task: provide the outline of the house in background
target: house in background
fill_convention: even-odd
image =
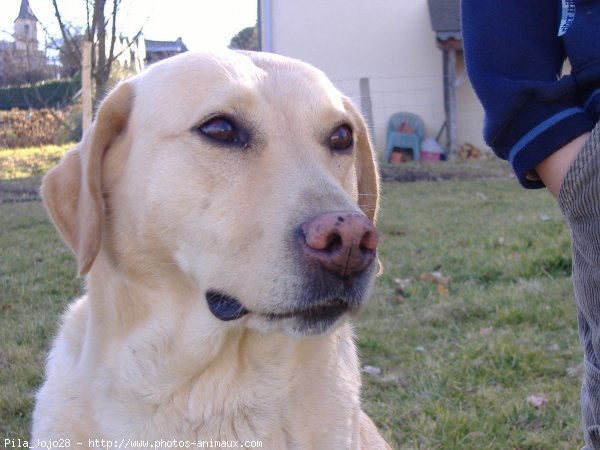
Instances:
[[[259,20],[262,50],[297,58],[312,64],[324,71],[337,87],[360,106],[373,129],[376,147],[381,154],[385,146],[387,122],[391,115],[397,112],[410,112],[419,115],[425,123],[425,136],[438,137],[441,145],[454,151],[462,144],[468,142],[482,149],[486,148],[482,138],[483,110],[465,73],[459,23],[459,0],[374,0],[367,2],[360,0],[300,0],[292,2],[285,0],[259,0]]]
[[[166,58],[188,51],[187,47],[183,42],[181,36],[174,41],[160,41],[144,39],[145,47],[145,62],[146,66]]]
[[[161,41],[145,39],[143,36],[139,35],[132,39],[122,35],[116,38],[115,47],[115,59],[119,63],[120,67],[133,73],[139,73],[146,67],[154,63],[172,56],[188,51],[187,47],[183,42],[181,36],[174,41]]]

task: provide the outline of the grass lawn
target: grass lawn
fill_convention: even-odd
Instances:
[[[578,397],[582,369],[570,280],[571,267],[569,233],[553,199],[544,191],[523,191],[514,179],[487,180],[404,183],[384,183],[379,229],[382,235],[381,258],[386,272],[377,281],[373,298],[355,324],[363,365],[381,369],[379,374],[364,373],[364,406],[395,449],[519,449],[579,449],[582,445]],[[28,438],[34,389],[41,383],[45,354],[67,300],[77,295],[81,288],[73,258],[50,225],[40,202],[0,203],[0,430],[4,438]],[[33,150],[18,152],[0,150],[0,179],[32,186],[57,155],[24,161]]]

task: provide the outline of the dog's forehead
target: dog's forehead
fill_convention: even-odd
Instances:
[[[272,88],[276,87],[278,91],[290,95],[296,94],[306,100],[312,97],[317,97],[336,102],[341,100],[341,95],[324,73],[313,66],[298,60],[277,55],[261,53],[248,53],[249,57],[257,68],[264,70],[265,75],[262,80],[269,92],[273,92]]]
[[[341,94],[321,71],[305,63],[278,55],[228,51],[221,53],[189,53],[158,63],[137,80],[136,99],[140,110],[148,112],[158,106],[166,113],[171,109],[176,109],[181,115],[184,111],[190,118],[205,107],[217,109],[222,106],[222,102],[251,102],[269,101],[272,106],[287,107],[291,104],[302,105],[308,110],[316,111],[320,108],[326,107],[333,110],[344,111],[344,106]],[[302,102],[296,103],[296,98]],[[161,118],[168,119],[168,115]]]
[[[187,53],[164,60],[152,66],[137,79],[137,92],[145,99],[159,100],[164,103],[173,98],[179,100],[184,96],[189,102],[192,96],[213,92],[223,86],[229,85],[234,86],[253,84],[264,75],[262,70],[253,64],[250,59],[232,52],[226,53]]]

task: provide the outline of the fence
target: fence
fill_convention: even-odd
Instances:
[[[371,77],[366,80],[354,78],[332,80],[334,84],[360,107],[370,104],[371,114],[363,112],[371,126],[376,148],[382,156],[385,145],[387,123],[391,115],[397,112],[410,112],[419,115],[425,123],[426,135],[436,138],[440,135],[439,141],[444,148],[447,144],[445,132],[440,133],[445,122],[443,79],[439,76],[409,76]],[[464,78],[459,80],[456,87],[457,101],[457,144],[470,143],[482,149],[487,148],[482,139],[483,110],[469,82]],[[364,87],[368,82],[368,88]]]

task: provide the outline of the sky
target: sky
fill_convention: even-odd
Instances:
[[[117,27],[124,35],[134,36],[140,28],[144,27],[144,38],[154,40],[174,40],[181,37],[190,51],[226,47],[234,35],[245,27],[252,26],[256,23],[257,5],[256,0],[121,0],[121,11],[117,18]],[[21,0],[0,0],[0,40],[12,40],[13,24],[19,12]],[[29,0],[32,11],[43,25],[56,37],[60,36],[51,0]],[[83,26],[86,22],[85,0],[57,0],[64,21]],[[38,23],[38,39],[42,48],[45,40],[45,33]],[[107,12],[110,8],[112,1],[107,0]]]

